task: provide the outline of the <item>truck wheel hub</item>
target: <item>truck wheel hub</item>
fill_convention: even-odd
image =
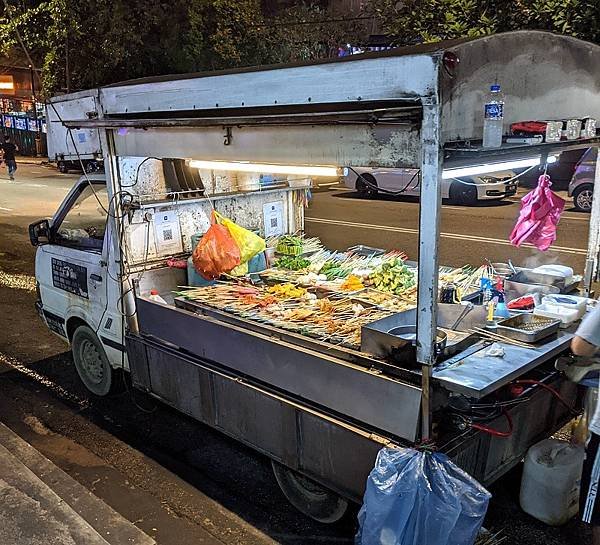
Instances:
[[[104,368],[101,356],[96,346],[91,342],[86,340],[81,344],[80,354],[82,366],[89,379],[95,384],[99,384],[102,380],[104,376]]]

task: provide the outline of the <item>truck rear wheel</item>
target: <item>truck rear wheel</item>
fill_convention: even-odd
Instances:
[[[68,166],[66,162],[64,161],[58,161],[57,166],[58,171],[65,174],[68,173]]]
[[[104,396],[117,389],[116,378],[116,373],[112,368],[109,362],[104,349],[100,341],[92,329],[85,325],[80,325],[75,331],[72,338],[72,352],[75,365],[78,375],[87,389],[92,393],[98,396]]]
[[[348,501],[317,483],[306,477],[272,460],[272,466],[274,474],[279,486],[290,503],[301,512],[309,517],[322,523],[334,523],[341,519],[348,509]]]

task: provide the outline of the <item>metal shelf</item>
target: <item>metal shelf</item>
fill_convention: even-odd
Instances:
[[[482,148],[479,141],[476,146],[472,146],[467,142],[446,144],[444,151],[444,164],[445,168],[451,168],[504,161],[508,159],[515,160],[539,155],[544,156],[560,153],[566,151],[587,148],[600,145],[600,137],[548,143],[527,145],[517,144],[513,145],[505,144],[499,148]]]

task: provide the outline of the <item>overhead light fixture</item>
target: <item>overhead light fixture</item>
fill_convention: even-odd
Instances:
[[[331,166],[303,166],[239,162],[212,161],[198,160],[192,160],[188,163],[192,168],[214,170],[245,172],[254,172],[274,174],[283,174],[300,175],[316,177],[323,176],[330,177],[339,176],[340,171],[337,167]]]
[[[541,157],[532,158],[510,161],[499,163],[490,163],[468,167],[444,170],[442,173],[442,179],[449,179],[472,176],[483,174],[515,169],[532,167],[540,165],[541,161]],[[552,155],[547,157],[547,163],[551,164],[557,161],[557,156]]]

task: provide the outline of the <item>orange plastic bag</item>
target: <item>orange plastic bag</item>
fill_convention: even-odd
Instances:
[[[211,216],[211,225],[208,230],[203,236],[194,250],[192,256],[193,263],[196,270],[201,276],[207,280],[212,280],[217,278],[222,274],[230,271],[240,264],[241,260],[240,249],[226,227],[222,225],[217,224],[214,212]]]

